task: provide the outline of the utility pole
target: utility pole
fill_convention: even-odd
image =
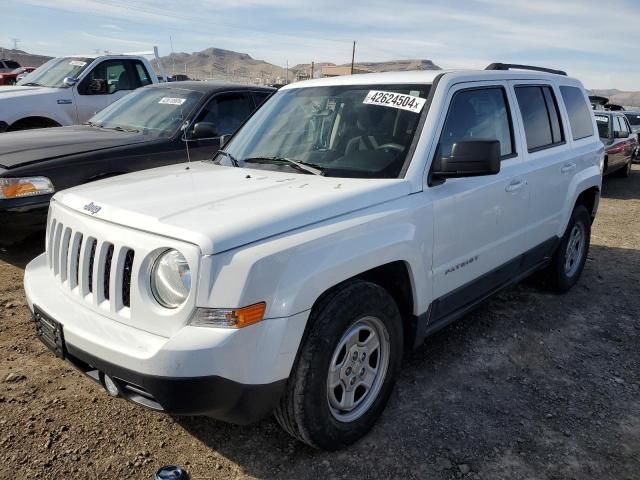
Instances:
[[[175,59],[173,56],[174,50],[173,48],[172,37],[171,35],[169,36],[170,42],[171,53],[172,61],[172,74],[175,75]]]
[[[288,60],[286,62],[286,80],[285,84],[288,84],[289,82],[289,76],[288,78],[289,73]]]
[[[353,44],[352,56],[351,69],[351,75],[353,75],[354,71],[355,50],[356,46],[356,41],[354,41]]]
[[[13,45],[13,49],[16,50],[18,49],[18,42],[21,41],[17,38],[12,38]]]
[[[314,61],[312,61],[311,64],[311,77],[309,78],[313,79],[314,77]]]

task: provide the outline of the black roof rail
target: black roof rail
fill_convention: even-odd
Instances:
[[[537,71],[559,75],[567,76],[567,73],[565,71],[535,66],[515,64],[497,63],[492,63],[486,67],[485,70],[505,70],[516,69]]]

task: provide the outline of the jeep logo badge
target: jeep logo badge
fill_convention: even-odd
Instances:
[[[91,202],[83,207],[83,209],[89,212],[93,215],[97,214],[101,209],[102,207],[99,206],[94,204],[95,203]]]

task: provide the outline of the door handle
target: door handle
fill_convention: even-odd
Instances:
[[[515,180],[506,186],[505,191],[508,192],[513,192],[517,191],[521,189],[526,185],[526,181],[520,180]]]
[[[576,167],[576,163],[571,162],[564,165],[563,166],[561,169],[561,173],[567,173],[575,169]]]

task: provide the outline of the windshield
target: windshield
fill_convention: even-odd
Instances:
[[[610,124],[608,115],[600,115],[596,114],[595,117],[599,133],[599,138],[610,139]]]
[[[225,166],[234,159],[237,164],[252,168],[273,169],[309,174],[290,160],[319,169],[325,176],[363,178],[397,178],[400,174],[407,156],[431,85],[342,85],[281,90],[265,103],[235,135],[222,154],[214,159]]]
[[[103,128],[121,128],[127,130],[138,130],[148,133],[166,137],[171,136],[178,130],[202,97],[203,93],[177,88],[151,87],[136,90],[112,104],[91,118],[89,122]]]
[[[76,78],[94,59],[89,58],[63,57],[61,58],[55,58],[47,62],[39,67],[28,76],[17,83],[18,86],[40,86],[58,88],[68,88],[63,82],[65,77]]]

